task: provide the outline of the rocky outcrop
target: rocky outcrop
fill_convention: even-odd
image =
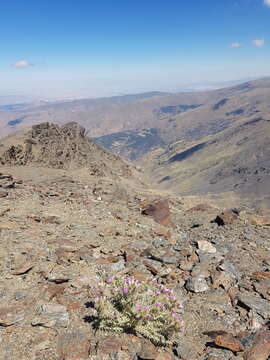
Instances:
[[[109,153],[94,143],[86,136],[85,129],[76,123],[73,122],[60,126],[48,123],[44,123],[34,126],[21,137],[17,138],[14,134],[13,141],[9,138],[3,140],[0,149],[0,163],[3,165],[26,165],[43,166],[60,169],[72,169],[88,167],[92,174],[101,176],[112,175],[122,176],[126,177],[132,175],[131,167],[117,156]]]

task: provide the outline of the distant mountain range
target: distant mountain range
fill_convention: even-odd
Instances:
[[[192,93],[179,93],[175,94],[156,92],[96,99],[86,99],[25,106],[19,104],[12,108],[0,108],[0,132],[2,136],[8,135],[18,130],[46,121],[61,124],[75,120],[87,129],[87,133],[98,144],[126,158],[137,162],[149,176],[149,180],[154,186],[181,194],[222,194],[232,192],[244,198],[252,199],[254,203],[264,203],[268,208],[270,196],[268,192],[270,181],[270,154],[268,149],[270,141],[270,78],[264,78],[213,91]]]

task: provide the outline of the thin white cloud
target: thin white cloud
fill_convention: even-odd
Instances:
[[[19,60],[21,61],[18,61],[13,65],[17,68],[26,68],[34,65],[32,64],[28,61],[24,60]]]
[[[230,48],[239,48],[243,45],[242,44],[238,42],[235,42],[230,44]]]
[[[270,7],[270,0],[264,0],[264,4],[269,7]]]
[[[254,42],[252,42],[254,46],[259,47],[261,47],[265,45],[265,41],[262,37],[261,39],[256,39],[252,41]]]

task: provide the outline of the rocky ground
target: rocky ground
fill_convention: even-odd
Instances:
[[[22,166],[2,162],[0,180],[0,360],[43,360],[156,360],[229,360],[234,359],[257,360],[267,360],[270,354],[270,287],[269,222],[267,218],[234,209],[224,212],[213,204],[204,203],[198,198],[179,198],[149,191],[136,176],[131,178],[132,170],[117,175],[119,163],[121,169],[125,169],[124,164],[114,160],[103,160],[103,172],[93,172],[87,162],[78,168],[53,166],[39,167],[35,161]],[[178,298],[185,303],[184,321],[186,330],[174,347],[168,348],[157,347],[147,340],[133,335],[96,332],[92,329],[91,321],[94,314],[89,293],[89,287],[112,274],[129,274],[138,279],[156,278],[174,290]]]

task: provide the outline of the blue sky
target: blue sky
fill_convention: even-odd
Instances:
[[[27,94],[49,98],[62,97],[98,96],[154,90],[176,90],[205,87],[214,82],[218,84],[227,81],[270,75],[270,0],[127,0],[51,0],[41,1],[33,0],[14,0],[9,3],[2,1],[0,5],[0,95]]]

